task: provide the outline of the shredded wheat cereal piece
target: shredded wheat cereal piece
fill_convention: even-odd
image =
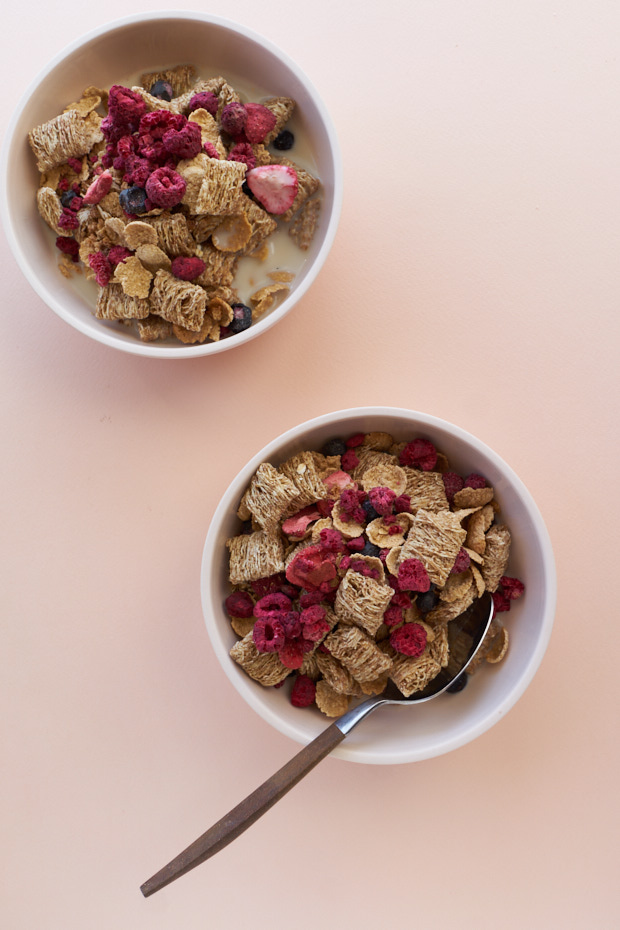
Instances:
[[[339,717],[347,711],[350,701],[349,697],[336,691],[324,680],[319,680],[316,685],[316,694],[315,699],[318,709],[328,717]]]
[[[302,452],[290,458],[280,465],[278,471],[292,482],[298,491],[294,500],[290,501],[290,508],[294,508],[289,515],[309,504],[327,498],[327,489],[318,470],[316,460],[311,452]]]
[[[266,687],[272,686],[281,682],[289,675],[291,670],[283,665],[276,653],[262,653],[258,651],[253,640],[252,632],[248,632],[245,637],[237,642],[230,651],[230,655],[237,664],[253,679]]]
[[[319,198],[312,198],[305,203],[299,212],[293,219],[289,228],[289,235],[302,251],[307,251],[311,244],[315,234],[319,218],[321,206],[321,202]]]
[[[144,299],[126,294],[119,283],[111,283],[100,289],[95,312],[96,318],[104,320],[116,320],[135,319],[146,320],[150,312],[149,302]]]
[[[486,587],[491,592],[495,592],[498,588],[500,579],[505,572],[509,557],[511,542],[511,534],[506,524],[493,524],[486,534],[486,546],[483,564],[481,570]]]
[[[358,464],[352,472],[352,478],[360,484],[366,471],[370,468],[379,465],[384,465],[389,466],[398,465],[398,459],[389,453],[384,452],[362,446],[355,450],[358,458]]]
[[[447,624],[443,624],[436,627],[432,630],[432,635],[427,638],[429,657],[439,664],[441,668],[447,667],[449,659],[449,644],[448,639]]]
[[[337,658],[349,671],[357,682],[373,681],[392,666],[392,659],[377,646],[373,639],[356,626],[339,626],[326,637],[325,644],[331,654]]]
[[[150,342],[169,338],[172,332],[172,327],[169,322],[152,314],[143,320],[137,320],[137,327],[139,336],[142,341]]]
[[[441,669],[441,664],[426,651],[420,656],[415,658],[395,653],[389,646],[388,654],[392,655],[393,661],[389,676],[404,697],[409,697],[415,692],[423,690],[437,675]]]
[[[349,568],[338,587],[334,606],[335,614],[341,622],[356,625],[372,636],[376,633],[383,620],[383,615],[392,598],[393,592],[392,588]]]
[[[350,673],[335,657],[328,653],[315,652],[313,655],[319,671],[325,681],[338,693],[348,695],[355,695],[359,694],[359,686]]]
[[[64,235],[64,231],[57,225],[59,221],[63,211],[62,205],[58,196],[54,190],[48,187],[40,187],[37,192],[37,207],[40,215],[46,223],[53,231],[59,235]]]
[[[229,579],[232,584],[241,584],[245,582],[257,581],[261,578],[270,576],[284,570],[283,551],[283,545],[279,536],[271,535],[262,530],[231,538],[226,543],[230,553],[230,575]]]
[[[252,479],[245,500],[246,506],[256,520],[265,530],[274,531],[278,528],[280,519],[289,509],[292,503],[298,496],[298,487],[287,475],[280,470],[276,469],[269,463],[265,462],[260,465]]]
[[[443,588],[460,549],[466,537],[466,532],[450,511],[443,511],[436,514],[429,511],[419,510],[416,514],[401,553],[401,560],[416,558],[422,562],[432,583]]]
[[[222,252],[206,242],[200,249],[199,255],[205,263],[205,271],[193,282],[205,288],[222,287],[228,287],[232,284],[238,260],[238,255]]]
[[[404,493],[410,497],[411,512],[414,513],[421,509],[428,511],[437,512],[449,509],[449,506],[442,477],[438,472],[423,472],[407,466],[403,468],[407,479]]]
[[[227,216],[226,215],[242,212],[242,186],[245,180],[246,166],[241,162],[218,160],[208,158],[203,179],[194,202],[187,204],[191,213]]]
[[[206,306],[206,294],[202,288],[191,283],[177,279],[167,271],[159,270],[155,276],[151,293],[151,301],[152,311],[170,322],[198,332],[202,324]]]
[[[392,435],[383,431],[372,431],[365,434],[362,444],[362,448],[378,451],[388,452],[391,448],[394,441]]]
[[[45,171],[65,163],[67,159],[82,156],[89,152],[93,145],[104,138],[100,128],[100,119],[94,112],[83,119],[78,112],[72,109],[52,119],[30,131],[28,138],[31,147],[36,158],[39,171]]]
[[[157,245],[171,258],[182,256],[191,256],[195,254],[197,245],[188,228],[186,217],[180,213],[175,214],[163,215],[149,218],[148,222],[153,226],[157,233]]]
[[[290,118],[295,108],[295,102],[292,98],[282,96],[269,98],[262,104],[276,116],[276,122],[272,130],[266,137],[264,141],[265,145],[269,144],[276,138]]]
[[[303,656],[302,664],[299,670],[299,675],[305,675],[315,682],[321,677],[321,673],[318,667],[317,660],[317,652],[314,651]]]

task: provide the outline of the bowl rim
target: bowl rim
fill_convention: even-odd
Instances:
[[[219,527],[230,514],[231,505],[237,507],[240,478],[246,483],[259,465],[284,445],[303,434],[329,424],[360,417],[401,417],[405,420],[415,420],[419,426],[448,431],[458,440],[479,448],[509,481],[517,493],[535,529],[542,553],[544,577],[546,581],[543,614],[536,641],[523,672],[503,700],[458,736],[447,738],[425,750],[409,747],[400,752],[384,753],[379,757],[371,749],[355,746],[344,741],[332,753],[335,757],[360,763],[393,764],[422,761],[448,753],[470,742],[488,730],[513,707],[529,686],[541,663],[549,642],[554,621],[557,598],[557,580],[554,555],[549,534],[539,509],[528,489],[510,466],[484,442],[462,428],[442,418],[406,408],[378,406],[367,406],[342,409],[313,418],[289,429],[268,443],[241,468],[223,493],[210,521],[203,549],[200,571],[201,602],[207,633],[222,669],[234,688],[255,712],[278,731],[299,743],[308,743],[308,737],[279,716],[265,703],[251,699],[256,695],[252,680],[239,674],[240,670],[229,657],[229,646],[225,643],[210,609],[215,599],[211,584],[211,567],[217,551]]]
[[[84,335],[104,345],[130,354],[159,359],[186,359],[213,355],[242,346],[266,332],[291,311],[315,281],[332,247],[341,215],[343,196],[343,170],[341,150],[334,124],[317,89],[308,76],[290,56],[269,39],[250,28],[226,17],[190,10],[160,10],[135,13],[109,21],[83,34],[66,45],[38,72],[17,101],[3,140],[0,156],[0,216],[10,248],[26,280],[45,304],[67,323]],[[114,31],[152,20],[160,21],[175,20],[196,21],[226,29],[262,46],[273,56],[279,59],[308,91],[325,129],[334,169],[332,207],[322,243],[313,261],[295,288],[274,310],[247,330],[230,339],[194,346],[177,346],[120,339],[119,335],[106,329],[94,330],[87,321],[75,317],[65,309],[63,302],[50,293],[41,282],[18,237],[9,204],[8,187],[9,159],[21,113],[40,85],[52,71],[83,45]]]

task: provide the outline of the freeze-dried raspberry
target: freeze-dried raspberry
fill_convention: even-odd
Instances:
[[[142,139],[147,139],[147,143],[156,140],[162,140],[165,133],[171,129],[177,130],[181,130],[187,121],[185,116],[181,114],[176,114],[163,109],[159,109],[146,113],[140,120],[138,131],[140,137],[138,145]]]
[[[244,105],[239,102],[232,102],[224,106],[220,119],[221,127],[225,132],[234,137],[238,137],[243,134],[246,118],[246,111]]]
[[[492,592],[492,597],[494,609],[494,614],[505,612],[510,610],[511,602],[508,597],[499,591]]]
[[[256,157],[251,145],[248,143],[236,143],[229,152],[228,156],[228,160],[244,163],[249,171],[256,167]]]
[[[117,155],[124,158],[137,151],[137,141],[135,136],[131,134],[127,134],[120,139],[116,145]]]
[[[325,558],[319,546],[309,546],[302,550],[288,565],[286,569],[286,577],[292,583],[307,589],[318,588],[324,583],[330,584],[336,576],[336,568],[331,560]]]
[[[106,169],[102,174],[98,175],[88,188],[83,198],[84,203],[91,205],[98,204],[110,191],[112,187],[113,181],[112,175]]]
[[[404,609],[409,609],[412,605],[412,601],[410,596],[407,592],[401,591],[396,591],[392,597],[390,604],[396,606],[400,607]]]
[[[280,650],[285,644],[285,635],[281,623],[277,620],[258,619],[255,623],[252,632],[253,640],[256,647],[259,652],[275,652]]]
[[[349,437],[345,442],[346,447],[349,449],[355,448],[359,446],[363,443],[365,437],[364,433],[360,432]]]
[[[393,507],[395,514],[404,513],[411,513],[411,500],[409,495],[405,494],[402,494],[394,498]]]
[[[204,150],[208,156],[212,158],[219,159],[220,155],[214,145],[210,141],[206,141],[203,146]]]
[[[406,623],[401,627],[390,635],[390,645],[399,653],[412,657],[418,657],[424,652],[427,640],[427,634],[425,629],[419,623]]]
[[[254,603],[252,599],[248,593],[239,591],[231,594],[227,597],[224,604],[226,611],[230,617],[242,618],[247,619],[253,615]]]
[[[385,516],[392,514],[394,502],[396,498],[395,492],[389,488],[385,487],[377,487],[369,489],[368,497],[372,506],[380,516]]]
[[[408,591],[425,592],[430,589],[430,579],[424,566],[420,560],[415,558],[406,559],[400,563],[398,571],[398,580],[401,590]]]
[[[172,260],[171,267],[171,271],[174,276],[182,280],[191,281],[198,277],[205,271],[206,265],[204,261],[196,256],[177,256]]]
[[[276,123],[276,117],[274,113],[262,104],[254,103],[249,102],[245,104],[245,110],[246,116],[243,130],[249,142],[255,144],[262,143],[267,135],[271,132]]]
[[[111,248],[108,254],[108,259],[113,267],[115,267],[133,254],[130,250],[120,245],[116,245]]]
[[[178,159],[191,159],[201,151],[202,145],[201,128],[197,123],[189,121],[179,130],[171,128],[165,132],[162,141],[167,151]]]
[[[186,182],[177,172],[170,168],[158,168],[149,176],[145,187],[148,199],[156,206],[170,208],[181,202],[186,190]]]
[[[95,273],[95,280],[100,287],[105,287],[108,285],[113,273],[112,265],[104,252],[98,252],[89,254],[88,259],[89,264]]]
[[[404,616],[403,609],[398,605],[391,602],[390,604],[383,614],[383,622],[386,626],[391,627],[396,626],[404,622]]]
[[[321,530],[319,535],[321,547],[328,552],[338,554],[344,549],[344,542],[342,536],[336,529],[327,527]]]
[[[79,221],[75,213],[68,208],[64,208],[61,214],[57,224],[60,229],[69,230],[77,229],[79,226]]]
[[[391,525],[388,529],[388,535],[393,535],[393,536],[397,535],[402,532],[402,530],[399,526],[395,525]]]
[[[322,636],[330,630],[330,625],[326,618],[326,613],[325,608],[320,605],[314,605],[303,609],[300,615],[300,620],[302,625],[304,638],[313,642],[317,642]]]
[[[389,548],[382,548],[380,551],[379,556],[380,560],[384,563],[385,563],[388,556],[392,550]]]
[[[134,131],[138,128],[141,119],[146,112],[146,104],[140,95],[129,88],[119,85],[112,85],[109,91],[108,98],[108,113],[113,117],[125,123]]]
[[[348,449],[346,453],[341,457],[341,465],[342,469],[348,472],[352,471],[356,468],[359,463],[359,459],[353,449]]]
[[[454,495],[464,487],[464,481],[462,477],[456,473],[452,472],[443,472],[442,477],[447,500],[451,503],[454,499]]]
[[[67,163],[77,175],[81,174],[82,168],[82,163],[81,159],[74,157],[70,157],[67,159]]]
[[[291,704],[296,707],[301,708],[312,705],[315,699],[316,687],[312,679],[305,675],[297,675],[291,691]]]
[[[510,601],[521,597],[525,590],[524,585],[521,581],[516,578],[506,576],[502,576],[500,580],[500,585],[502,589],[502,592]]]
[[[429,471],[433,469],[437,460],[437,452],[433,444],[428,440],[417,438],[406,444],[399,456],[399,461],[402,466],[406,466],[419,468],[425,471]]]
[[[465,571],[469,567],[471,560],[469,554],[462,547],[457,555],[454,565],[451,570],[451,573],[459,573]]]
[[[190,113],[197,109],[205,109],[212,117],[216,118],[218,107],[218,99],[214,93],[210,92],[199,92],[201,93],[194,94],[190,100],[188,108]]]
[[[304,647],[304,641],[300,639],[295,640],[286,641],[278,651],[278,655],[283,665],[291,669],[299,669],[303,663],[304,654],[307,650]]]
[[[285,613],[290,611],[292,607],[291,600],[282,593],[276,592],[277,593],[268,594],[260,598],[254,606],[253,613],[258,618],[268,618],[280,613]]]
[[[279,592],[282,585],[286,580],[283,573],[276,573],[276,574],[259,579],[250,583],[253,592],[257,598],[261,598],[267,594]]]
[[[286,640],[294,640],[300,637],[302,633],[301,614],[297,611],[290,611],[277,618],[282,626]]]
[[[69,187],[69,182],[67,178],[63,176],[58,183],[57,190],[61,192],[66,192]]]
[[[366,543],[363,536],[359,536],[354,538],[347,541],[346,545],[349,550],[353,552],[358,552],[364,549]]]
[[[281,529],[286,535],[298,538],[303,537],[309,525],[317,520],[321,516],[318,510],[314,505],[310,505],[302,509],[292,516],[287,518],[282,524]]]
[[[71,237],[58,236],[55,243],[60,252],[71,256],[72,260],[75,262],[79,261],[79,245],[77,241]]]
[[[330,516],[334,506],[334,501],[330,499],[325,499],[317,502],[316,506],[319,512],[322,517],[328,517]]]
[[[362,560],[351,557],[350,568],[363,576],[372,578],[378,581],[379,575],[378,570]]]
[[[283,594],[291,599],[291,601],[295,599],[299,593],[299,590],[297,586],[287,583],[283,583],[279,589],[279,593]]]
[[[469,488],[478,489],[485,488],[487,485],[486,479],[481,475],[476,473],[472,473],[466,477],[464,482],[464,486]]]
[[[365,499],[365,493],[353,487],[347,487],[342,492],[339,502],[342,515],[348,521],[362,524],[366,521],[366,516],[365,512],[361,506],[361,502]]]
[[[317,589],[312,591],[305,591],[300,595],[299,602],[302,609],[316,605],[322,601],[321,594]]]

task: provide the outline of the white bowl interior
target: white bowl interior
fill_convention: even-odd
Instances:
[[[501,519],[509,525],[513,538],[510,572],[525,582],[526,593],[502,618],[511,633],[510,651],[498,666],[488,665],[469,681],[467,689],[456,695],[446,695],[420,706],[380,708],[351,732],[334,754],[347,760],[379,764],[412,762],[434,757],[467,743],[496,723],[522,695],[539,666],[550,635],[555,610],[556,580],[552,548],[543,520],[529,492],[510,468],[490,448],[465,431],[433,416],[399,409],[374,407],[346,410],[323,416],[294,428],[265,447],[240,472],[224,494],[211,523],[204,548],[201,578],[203,610],[209,637],[226,674],[241,696],[270,724],[299,743],[307,743],[330,723],[317,709],[295,709],[290,703],[284,689],[266,689],[253,681],[229,658],[229,649],[237,639],[222,605],[228,593],[226,539],[240,531],[236,511],[239,499],[262,460],[277,464],[299,451],[319,449],[328,438],[375,430],[389,431],[398,441],[419,436],[430,439],[449,459],[453,468],[464,475],[475,471],[483,474],[494,487],[501,506]]]
[[[198,13],[152,13],[121,20],[94,32],[65,49],[41,72],[23,97],[7,133],[2,154],[2,189],[0,201],[7,238],[24,273],[39,296],[60,316],[84,334],[116,348],[138,354],[159,357],[184,358],[224,351],[251,340],[280,320],[304,294],[318,273],[333,241],[340,212],[342,193],[340,156],[335,132],[318,94],[302,71],[269,41],[234,23]],[[298,104],[294,118],[297,128],[309,139],[324,193],[319,225],[301,271],[296,277],[286,300],[243,334],[200,346],[140,342],[138,337],[94,318],[95,291],[77,287],[59,274],[52,235],[38,215],[35,198],[39,177],[27,139],[28,130],[57,115],[67,103],[77,99],[88,84],[103,87],[136,79],[140,73],[182,63],[194,64],[200,77],[222,74],[234,85],[236,81],[263,89],[265,94],[292,96]]]

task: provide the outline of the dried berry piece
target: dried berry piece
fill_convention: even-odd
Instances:
[[[149,177],[146,183],[146,193],[149,200],[155,205],[160,207],[169,208],[174,206],[181,202],[186,190],[186,182],[177,172],[170,168],[164,167],[155,170]]]
[[[149,91],[150,95],[159,99],[169,102],[171,101],[174,94],[172,86],[169,82],[162,80],[157,80],[151,87]]]
[[[430,471],[435,467],[437,460],[437,452],[433,444],[428,440],[418,438],[406,444],[399,456],[399,461],[402,466],[406,466],[419,468],[425,471]]]
[[[225,132],[234,137],[238,137],[242,135],[244,130],[246,118],[246,110],[243,104],[239,102],[232,102],[225,105],[222,111],[220,119],[221,127]]]
[[[190,100],[188,109],[190,113],[197,109],[205,109],[212,117],[216,118],[218,107],[218,100],[215,94],[211,92],[200,92],[193,95]]]
[[[252,635],[256,647],[259,652],[277,652],[285,645],[285,634],[281,623],[277,620],[270,620],[258,619],[254,625]]]
[[[226,598],[225,603],[225,609],[230,617],[245,618],[250,618],[253,614],[254,602],[248,593],[239,591],[233,593]]]
[[[206,265],[204,261],[197,256],[177,256],[172,260],[171,271],[174,276],[182,280],[191,281],[198,277],[205,271]]]
[[[254,103],[245,103],[246,116],[244,128],[243,130],[248,141],[253,144],[258,144],[263,142],[265,138],[272,130],[275,126],[276,122],[276,117],[274,113],[262,104]]]
[[[273,147],[279,151],[289,151],[293,146],[295,141],[294,134],[289,130],[284,129],[280,132],[273,141]]]
[[[524,584],[516,578],[505,576],[500,577],[500,585],[502,589],[502,593],[510,600],[517,599],[524,593]]]
[[[312,705],[315,699],[316,687],[312,679],[305,675],[297,675],[291,691],[291,704],[296,707],[306,707]]]
[[[119,194],[119,199],[121,207],[127,214],[138,215],[147,212],[147,192],[143,187],[134,186],[121,190]]]
[[[446,496],[449,502],[452,503],[455,494],[464,488],[464,481],[461,476],[453,472],[444,472],[442,475]]]
[[[295,169],[282,165],[274,164],[257,167],[248,172],[246,178],[250,189],[256,198],[269,213],[276,215],[283,214],[292,206],[298,191],[298,177]]]
[[[406,623],[390,635],[390,644],[395,651],[404,655],[411,657],[419,657],[424,651],[426,647],[427,635],[425,628],[417,623]]]
[[[228,327],[229,332],[234,335],[242,332],[249,328],[252,324],[252,310],[248,306],[241,303],[232,303],[233,318]]]
[[[79,245],[77,241],[71,237],[58,236],[55,243],[60,252],[71,256],[72,260],[75,262],[79,262]]]
[[[420,560],[416,558],[410,558],[401,562],[398,569],[398,581],[400,589],[406,591],[429,592],[431,583],[428,574],[424,566]]]

